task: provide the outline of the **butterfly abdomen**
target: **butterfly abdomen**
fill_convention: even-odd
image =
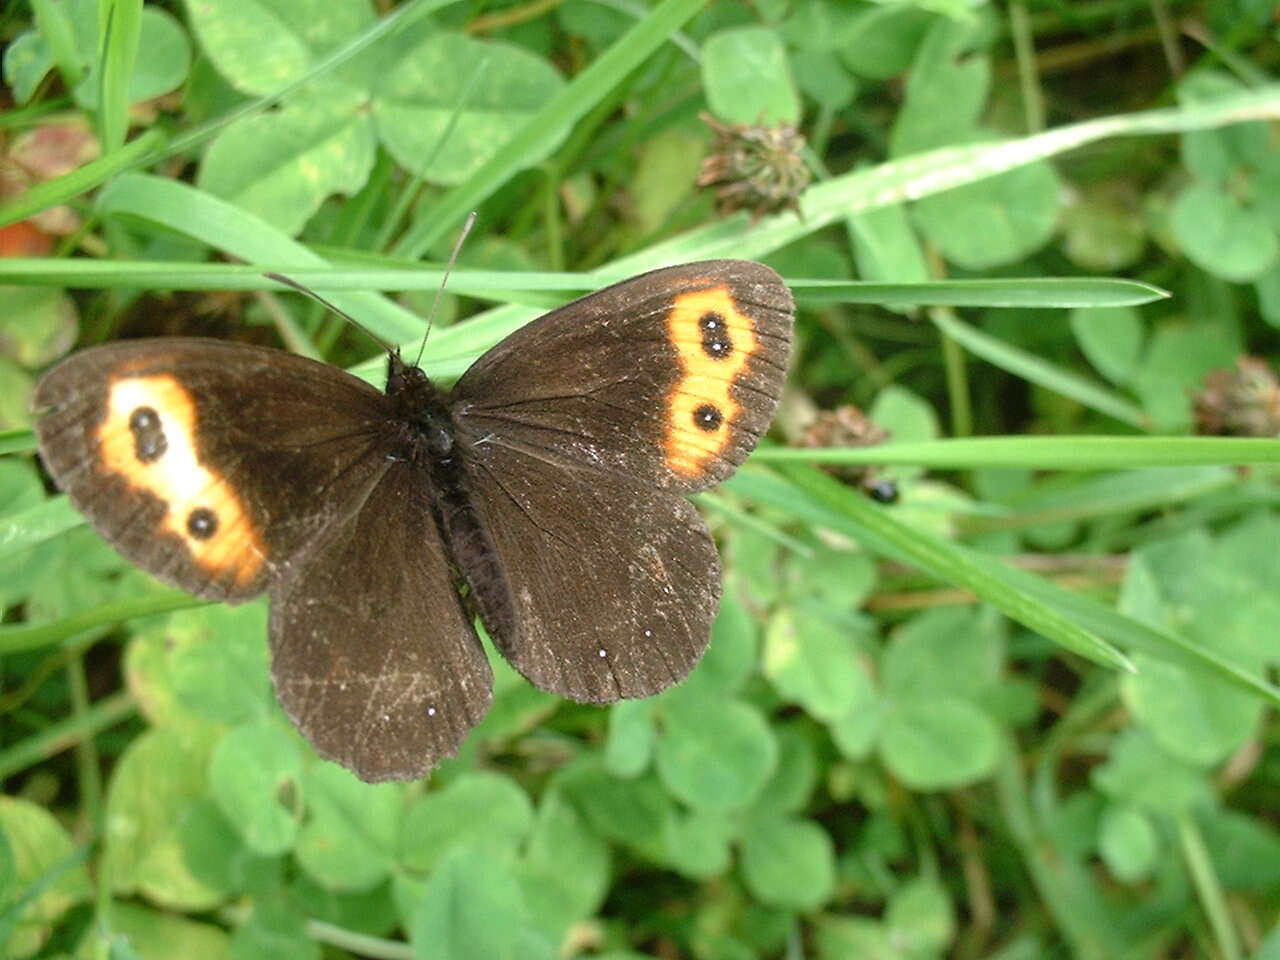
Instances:
[[[421,470],[434,495],[430,499],[432,518],[444,544],[458,587],[466,585],[471,600],[491,636],[502,649],[515,637],[516,619],[512,592],[502,568],[496,546],[477,510],[467,466],[460,453],[456,424],[445,398],[418,367],[404,364],[397,355],[390,356],[387,389],[396,411],[403,442],[409,447],[399,459],[409,460],[414,468]]]

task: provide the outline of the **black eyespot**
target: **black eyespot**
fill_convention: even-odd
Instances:
[[[719,428],[723,420],[723,416],[717,407],[708,403],[697,407],[693,413],[693,421],[695,426],[706,432],[714,432]]]
[[[727,358],[733,351],[733,344],[726,321],[720,313],[713,311],[708,311],[699,318],[699,326],[704,354],[712,359],[719,360]]]
[[[159,417],[153,408],[144,406],[133,409],[129,419],[129,428],[135,440],[135,458],[142,463],[150,463],[159,459],[167,449],[167,442]]]
[[[190,511],[187,520],[187,530],[194,539],[201,540],[209,540],[218,530],[218,519],[216,514],[208,508],[200,507]]]

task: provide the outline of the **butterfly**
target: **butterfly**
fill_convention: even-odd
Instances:
[[[282,351],[210,339],[166,338],[119,342],[74,353],[42,376],[34,395],[41,460],[71,501],[125,558],[156,577],[202,598],[236,604],[268,591],[273,685],[284,710],[318,753],[369,781],[417,779],[456,749],[492,703],[492,670],[474,625],[477,614],[498,651],[535,686],[577,701],[601,704],[655,694],[686,677],[707,646],[721,590],[718,551],[687,495],[714,486],[735,471],[770,425],[787,373],[794,313],[792,294],[774,271],[756,262],[718,260],[658,269],[595,292],[532,321],[483,354],[447,392],[391,351],[384,391],[328,365]]]

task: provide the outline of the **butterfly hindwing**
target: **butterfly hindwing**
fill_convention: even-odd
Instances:
[[[661,269],[624,281],[553,311],[518,330],[481,357],[457,383],[452,395],[459,428],[556,462],[567,470],[601,470],[626,476],[639,483],[687,493],[708,488],[725,479],[745,459],[770,424],[784,382],[790,348],[793,302],[788,288],[769,267],[746,261],[710,261]]]
[[[112,344],[74,354],[42,377],[34,399],[42,459],[72,502],[127,559],[161,579],[201,597],[234,602],[261,593],[315,533],[364,495],[376,463],[367,456],[386,411],[385,397],[370,386],[331,367],[285,353],[212,340],[174,338]]]
[[[360,509],[328,529],[272,590],[270,629],[273,680],[285,711],[322,756],[340,763],[367,781],[416,778],[454,752],[470,728],[481,720],[490,706],[492,677],[488,661],[453,581],[421,476],[407,463],[383,462],[384,474]]]
[[[693,505],[680,495],[631,482],[615,474],[565,471],[533,455],[495,441],[478,446],[471,461],[472,494],[501,564],[501,582],[476,584],[478,604],[493,640],[505,657],[536,686],[580,701],[603,703],[651,695],[683,679],[705,651],[720,592],[719,559],[707,530]],[[486,602],[506,605],[508,610],[486,609]]]

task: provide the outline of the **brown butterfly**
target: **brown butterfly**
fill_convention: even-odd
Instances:
[[[775,272],[757,263],[724,260],[670,267],[635,277],[568,304],[524,326],[483,355],[447,393],[396,354],[389,355],[385,393],[334,367],[275,350],[204,339],[158,339],[110,344],[73,354],[42,377],[35,394],[40,454],[57,483],[106,539],[143,570],[201,597],[235,603],[269,590],[272,673],[282,707],[319,752],[369,781],[416,778],[455,750],[491,704],[492,674],[472,619],[477,613],[499,651],[536,686],[579,701],[602,703],[654,694],[685,678],[705,650],[720,594],[719,560],[708,531],[686,495],[717,485],[737,468],[770,425],[785,378],[792,334],[793,297]]]

